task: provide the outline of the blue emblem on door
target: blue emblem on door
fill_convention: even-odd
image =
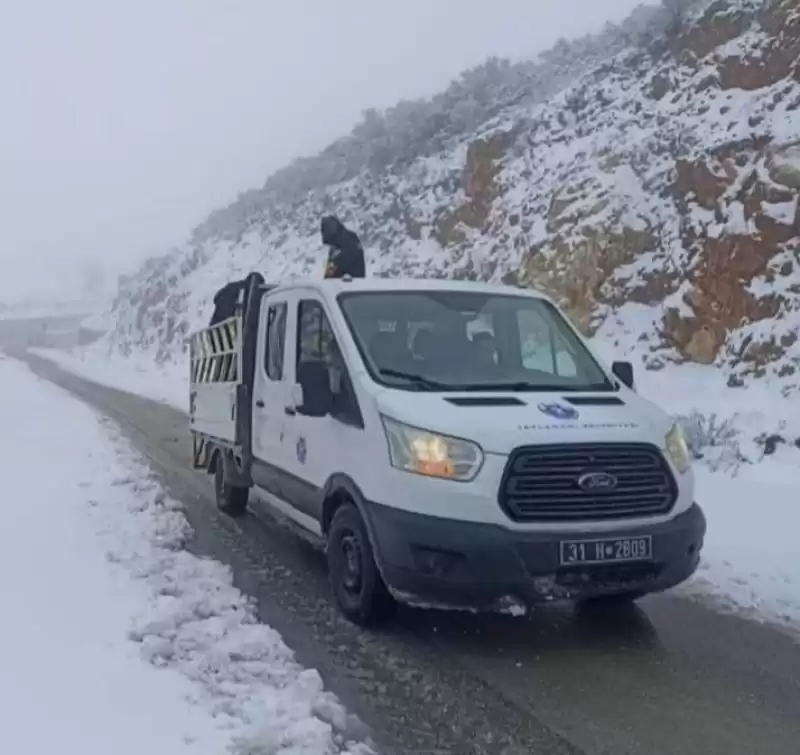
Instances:
[[[556,402],[544,402],[538,404],[537,408],[544,414],[555,419],[564,420],[578,419],[579,414],[577,410],[570,406]]]
[[[298,460],[301,464],[305,464],[307,456],[307,448],[305,438],[301,436],[298,440],[296,444],[296,455]]]

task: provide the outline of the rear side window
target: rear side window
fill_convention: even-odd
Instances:
[[[265,356],[265,366],[267,375],[271,380],[278,381],[282,380],[283,373],[286,333],[286,325],[287,305],[284,301],[269,307],[267,318],[267,330]]]

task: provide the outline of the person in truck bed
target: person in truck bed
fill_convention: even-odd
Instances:
[[[230,282],[218,290],[213,299],[214,305],[214,309],[208,326],[212,326],[234,315],[235,306],[239,296],[244,287],[245,279]]]
[[[208,326],[212,326],[231,317],[235,314],[236,305],[241,294],[244,303],[251,279],[255,280],[257,285],[263,285],[265,281],[263,277],[260,273],[250,273],[248,276],[240,280],[233,281],[220,288],[216,293],[213,300],[214,309]]]
[[[356,233],[345,227],[337,217],[331,215],[323,218],[321,222],[321,234],[323,243],[330,247],[324,275],[325,278],[340,278],[346,275],[356,278],[365,278],[365,255],[360,241]]]

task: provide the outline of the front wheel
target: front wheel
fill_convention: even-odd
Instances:
[[[373,625],[390,618],[394,611],[396,604],[386,587],[379,572],[363,519],[354,505],[345,502],[334,514],[328,535],[327,554],[330,583],[339,608],[350,621],[361,626]]]
[[[249,488],[230,485],[225,479],[224,469],[225,465],[222,457],[218,456],[215,463],[214,472],[214,479],[215,497],[217,508],[222,512],[233,517],[242,516],[246,511],[249,495]]]

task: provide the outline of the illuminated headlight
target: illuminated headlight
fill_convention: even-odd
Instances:
[[[691,458],[687,442],[683,430],[678,423],[674,424],[665,437],[665,448],[668,456],[677,469],[679,473],[683,474],[688,470],[691,464]]]
[[[395,468],[422,475],[465,482],[473,480],[479,472],[484,460],[483,452],[478,445],[469,441],[439,434],[420,429],[383,417],[383,422],[389,447],[390,461]]]

